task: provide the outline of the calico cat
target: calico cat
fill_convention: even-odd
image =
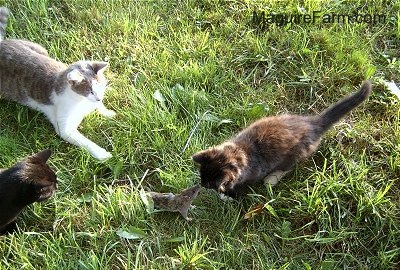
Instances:
[[[341,100],[324,111],[319,115],[310,116],[290,115],[283,115],[267,117],[258,120],[242,131],[232,139],[212,148],[198,152],[191,158],[200,165],[201,184],[205,187],[217,190],[223,194],[234,197],[247,191],[249,186],[262,182],[274,185],[300,161],[310,156],[317,148],[321,140],[321,136],[336,122],[361,103],[370,95],[372,88],[370,81],[365,81],[359,91]]]
[[[41,46],[30,41],[10,39],[3,40],[9,10],[0,6],[0,96],[6,99],[11,100],[30,107],[45,114],[54,127],[59,136],[70,143],[86,149],[97,159],[104,160],[111,157],[110,153],[82,135],[77,128],[85,116],[97,109],[100,114],[107,117],[115,116],[115,112],[106,108],[102,102],[105,92],[107,82],[103,74],[108,64],[104,62],[88,61],[79,61],[68,66],[49,57],[47,51]]]
[[[51,155],[51,150],[44,150],[17,163],[8,169],[0,169],[0,234],[10,230],[14,227],[16,218],[26,206],[35,202],[40,202],[49,198],[55,193],[57,186],[57,179],[55,174],[51,168],[46,163]]]

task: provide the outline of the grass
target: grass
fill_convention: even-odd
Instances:
[[[1,99],[0,144],[0,167],[6,167],[26,156],[45,148],[55,150],[50,163],[57,172],[59,183],[57,194],[47,202],[29,206],[18,219],[19,232],[0,238],[0,269],[397,269],[400,262],[400,124],[400,102],[381,85],[382,79],[400,81],[399,46],[400,28],[399,1],[304,1],[301,6],[295,1],[274,1],[190,0],[106,1],[0,0],[0,5],[8,6],[13,11],[7,31],[7,38],[23,38],[42,44],[54,58],[68,64],[81,59],[108,60],[110,65],[108,72],[109,89],[104,103],[119,114],[111,121],[93,113],[80,126],[84,134],[113,153],[113,158],[103,163],[97,162],[87,152],[61,141],[43,115],[16,104]],[[194,203],[198,207],[189,214],[194,220],[188,223],[175,213],[147,213],[138,191],[143,186],[159,191],[177,192],[199,180],[196,167],[191,160],[191,154],[227,139],[249,123],[263,116],[288,112],[305,114],[318,112],[352,91],[367,77],[374,81],[374,92],[368,101],[358,108],[326,134],[317,153],[290,173],[276,187],[262,187],[237,201],[220,202],[215,193],[203,189]],[[301,7],[309,11],[320,10],[324,13],[347,13],[361,6],[361,13],[392,15],[384,24],[304,24],[279,27],[272,25],[260,30],[250,22],[253,10],[281,13],[298,13]],[[267,204],[263,212],[246,221],[242,217],[252,206]],[[127,232],[130,239],[117,235],[120,230]]]

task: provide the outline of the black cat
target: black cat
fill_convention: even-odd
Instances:
[[[51,155],[51,150],[44,150],[17,163],[8,169],[0,169],[0,234],[12,231],[15,227],[15,221],[18,216],[26,206],[35,202],[40,202],[49,198],[55,193],[57,186],[57,179],[54,172],[46,163]]]

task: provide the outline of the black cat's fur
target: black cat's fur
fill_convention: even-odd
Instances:
[[[55,193],[57,186],[57,180],[56,175],[54,172],[46,163],[51,154],[51,150],[44,150],[30,157],[28,157],[12,166],[11,168],[0,170],[0,235],[15,228],[15,220],[25,207],[35,202],[40,202],[49,198]]]
[[[362,84],[360,90],[334,104],[319,115],[304,116],[298,115],[284,115],[265,117],[256,121],[233,138],[217,146],[198,152],[193,156],[193,160],[200,165],[201,184],[205,187],[216,190],[230,196],[236,196],[247,191],[249,187],[263,181],[270,184],[275,184],[300,161],[312,155],[318,147],[322,136],[335,122],[339,121],[342,117],[364,101],[370,94],[372,90],[371,83],[367,81]]]

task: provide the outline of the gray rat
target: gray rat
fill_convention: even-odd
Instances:
[[[155,208],[173,212],[179,212],[188,222],[192,219],[187,217],[189,208],[193,208],[196,207],[191,205],[192,201],[196,198],[201,188],[200,184],[196,185],[191,187],[184,190],[178,194],[168,193],[148,192],[154,203]]]

